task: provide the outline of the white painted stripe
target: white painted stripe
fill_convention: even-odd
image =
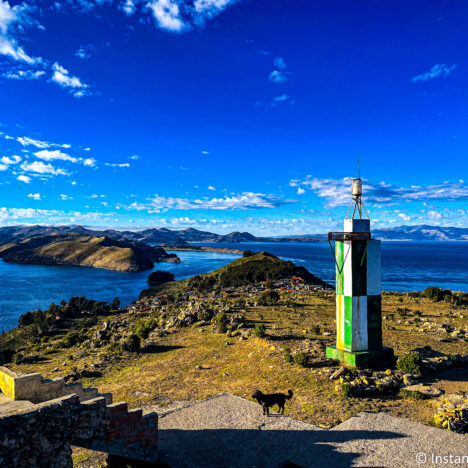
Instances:
[[[368,244],[367,251],[367,295],[381,295],[381,240],[370,240]]]
[[[367,296],[361,296],[357,297],[353,297],[353,313],[352,342],[352,346],[351,351],[363,351],[368,349],[367,319]]]
[[[352,296],[352,260],[351,262],[352,256],[352,245],[351,241],[344,241],[344,260],[343,273],[344,277],[343,284],[343,296]]]

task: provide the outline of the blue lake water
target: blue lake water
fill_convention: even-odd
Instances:
[[[118,296],[124,305],[136,300],[141,290],[147,287],[146,280],[150,271],[134,273],[125,273],[82,267],[69,267],[9,264],[0,261],[0,331],[15,327],[20,314],[40,308],[47,308],[50,303],[68,299],[73,296],[85,296],[93,299],[110,301]],[[431,285],[454,290],[468,291],[468,242],[383,242],[382,247],[382,286],[384,290],[406,291],[411,290],[421,290]],[[328,243],[302,243],[298,244],[284,243],[247,243],[245,244],[216,244],[216,247],[225,247],[243,250],[250,249],[256,251],[264,250],[304,266],[317,276],[334,285],[334,262]],[[156,264],[155,269],[171,271],[178,280],[214,270],[235,259],[236,255],[230,254],[199,252],[176,252],[181,259],[181,264],[164,263]]]

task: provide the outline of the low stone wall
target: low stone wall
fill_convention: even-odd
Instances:
[[[32,411],[0,418],[0,466],[24,468],[46,467],[55,468],[71,468],[73,464],[71,456],[71,444],[73,440],[87,440],[91,438],[102,438],[109,423],[108,411],[102,398],[102,403],[80,405],[78,397],[74,395],[65,397],[39,405]]]
[[[71,455],[71,446],[73,445],[107,453],[115,456],[155,463],[158,457],[157,447],[158,439],[158,415],[154,413],[143,416],[141,410],[128,410],[126,402],[108,406],[103,397],[80,403],[78,395],[72,395],[37,405],[32,409],[21,410],[17,414],[0,417],[0,466],[12,468],[69,468],[73,466]]]
[[[56,399],[67,395],[74,394],[78,395],[81,402],[86,401],[101,396],[97,389],[83,389],[81,383],[66,385],[62,378],[50,379],[42,379],[41,374],[37,373],[18,375],[5,367],[0,367],[0,390],[11,399],[18,400],[27,400],[33,403],[41,403],[47,401]],[[105,394],[106,403],[111,404],[112,398],[110,394]]]

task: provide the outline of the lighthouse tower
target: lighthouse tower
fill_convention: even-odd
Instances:
[[[372,239],[370,229],[370,221],[362,201],[362,178],[351,179],[351,188],[352,200],[344,219],[344,232],[329,232],[330,247],[335,242],[334,252],[336,267],[336,318],[337,334],[336,345],[327,347],[326,356],[357,367],[373,367],[393,360],[393,349],[382,346],[381,289],[381,240]]]

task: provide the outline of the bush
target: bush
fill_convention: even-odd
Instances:
[[[346,397],[348,397],[352,396],[352,385],[348,382],[344,382],[341,386],[341,390],[342,394]]]
[[[293,362],[293,358],[291,354],[291,350],[289,348],[285,348],[283,352],[284,352],[284,356],[285,360],[287,363],[291,363]]]
[[[78,333],[74,332],[69,332],[62,341],[61,345],[65,348],[69,348],[73,346],[78,343],[79,339],[79,337]]]
[[[156,320],[151,318],[143,322],[138,323],[136,327],[135,328],[134,333],[143,340],[146,340],[151,332],[152,331],[156,328],[158,324]]]
[[[319,324],[312,326],[311,331],[312,333],[317,335],[321,333],[321,329]]]
[[[401,396],[405,398],[408,398],[416,400],[421,400],[423,399],[423,395],[420,392],[416,391],[412,391],[404,389],[401,389],[400,392]]]
[[[308,357],[307,353],[303,352],[300,352],[294,355],[294,361],[298,366],[303,367],[307,367],[308,363]]]
[[[451,290],[444,290],[440,288],[431,286],[431,287],[426,288],[424,291],[424,296],[428,299],[432,301],[437,302],[444,300],[448,302],[451,300],[452,293]]]
[[[215,326],[215,330],[219,333],[226,333],[228,326],[229,322],[228,318],[225,313],[219,313],[214,317],[213,321]]]
[[[139,352],[141,348],[141,343],[140,338],[137,334],[132,334],[123,342],[122,347],[124,351],[133,352]]]
[[[403,355],[398,359],[396,365],[398,369],[406,374],[421,375],[423,370],[423,364],[419,353],[415,352],[411,352]]]
[[[278,292],[273,290],[268,290],[263,292],[262,292],[257,302],[259,306],[260,305],[266,306],[275,304],[280,300],[280,296]]]
[[[250,257],[255,254],[254,253],[252,250],[245,250],[243,253],[243,257]]]
[[[255,326],[254,333],[256,337],[263,338],[266,334],[266,328],[264,324],[256,324]]]
[[[14,364],[20,364],[23,358],[23,355],[21,353],[17,353],[12,356],[11,361]]]

